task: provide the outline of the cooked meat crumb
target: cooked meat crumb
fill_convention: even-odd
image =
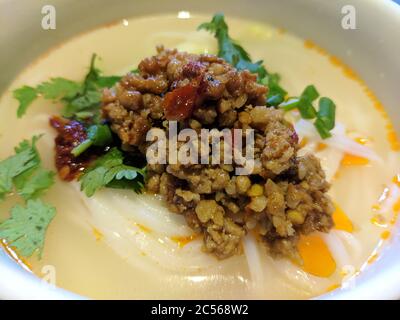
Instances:
[[[195,55],[159,47],[157,55],[140,61],[138,74],[129,73],[113,88],[105,90],[103,94],[103,115],[124,145],[136,147],[144,154],[149,144],[145,142],[146,132],[155,127],[167,132],[166,120],[176,120],[179,124],[179,129],[192,128],[200,132],[201,128],[233,129],[255,129],[255,160],[259,161],[248,176],[235,176],[235,165],[183,164],[148,165],[147,191],[163,195],[171,211],[184,215],[190,227],[204,235],[204,250],[222,259],[241,252],[241,240],[249,232],[253,232],[266,243],[271,254],[298,258],[296,244],[300,235],[316,231],[328,232],[333,225],[332,219],[333,205],[327,193],[329,187],[318,159],[311,155],[300,157],[296,154],[299,148],[297,135],[292,125],[285,120],[282,111],[265,106],[267,88],[257,83],[257,76],[247,71],[239,71],[220,58],[213,55]]]

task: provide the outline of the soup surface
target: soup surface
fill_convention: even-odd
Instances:
[[[160,298],[226,299],[233,298],[307,298],[324,293],[341,285],[348,285],[357,274],[379,257],[379,249],[390,233],[399,205],[400,184],[396,176],[400,163],[399,151],[389,122],[381,106],[363,83],[354,76],[349,69],[310,42],[270,26],[239,19],[228,19],[231,34],[257,60],[262,59],[269,70],[281,74],[283,86],[291,93],[298,95],[309,84],[315,84],[322,95],[331,97],[337,105],[337,131],[351,140],[370,149],[374,159],[368,159],[349,153],[340,146],[322,143],[308,136],[307,126],[296,118],[296,113],[288,114],[289,119],[295,121],[305,151],[311,151],[319,157],[332,185],[330,194],[337,208],[334,217],[336,228],[328,235],[317,234],[300,241],[304,266],[299,266],[285,259],[273,259],[265,253],[265,248],[254,239],[248,238],[244,242],[245,254],[220,261],[201,251],[201,240],[194,237],[182,217],[168,211],[158,197],[150,195],[138,195],[131,191],[104,189],[89,199],[80,192],[77,184],[58,181],[45,197],[46,201],[56,206],[58,214],[48,229],[42,260],[32,258],[25,262],[37,276],[42,277],[48,273],[47,265],[54,267],[57,286],[94,298]],[[140,60],[155,53],[156,45],[162,44],[166,47],[196,53],[217,53],[216,40],[205,31],[196,31],[198,24],[209,20],[209,16],[195,16],[183,19],[168,15],[128,20],[84,34],[52,50],[20,74],[0,100],[0,159],[7,158],[20,141],[36,134],[45,134],[37,144],[45,166],[54,169],[54,144],[55,132],[49,125],[49,116],[59,113],[60,105],[40,99],[36,100],[24,118],[16,119],[17,102],[12,98],[12,90],[23,85],[35,85],[50,78],[60,76],[78,81],[85,75],[92,52],[101,56],[99,67],[107,74],[123,74],[135,68]],[[15,200],[11,195],[0,206],[0,221],[6,217]]]

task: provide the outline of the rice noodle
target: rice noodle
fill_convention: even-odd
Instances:
[[[330,251],[333,256],[338,268],[342,269],[345,266],[351,264],[351,260],[346,248],[343,243],[343,240],[336,234],[335,230],[330,231],[332,232],[326,233],[319,233],[327,245]]]
[[[322,142],[328,146],[342,151],[350,154],[366,158],[370,160],[375,161],[382,162],[382,159],[371,149],[356,142],[350,138],[346,136],[344,125],[337,123],[335,127],[331,132],[332,133],[332,137],[325,139],[321,139],[317,131],[311,122],[303,119],[298,120],[294,126],[296,131],[299,135],[303,137],[303,136],[313,140]]]
[[[180,237],[193,235],[193,232],[187,225],[183,216],[170,212],[167,208],[162,205],[161,199],[151,195],[138,195],[129,190],[114,190],[106,189],[98,192],[96,194],[93,198],[102,203],[107,205],[115,210],[120,215],[133,223],[140,224],[158,234],[171,237],[182,236]]]
[[[321,160],[321,165],[325,172],[326,177],[327,181],[332,182],[332,181],[340,167],[344,154],[341,150],[333,148],[327,148],[323,150],[318,152],[315,152],[316,156]]]
[[[340,230],[332,230],[331,232],[337,235],[344,243],[347,246],[350,256],[355,260],[361,259],[360,258],[362,254],[362,246],[358,239],[352,234],[348,232]]]
[[[299,267],[291,262],[287,259],[273,259],[270,257],[268,257],[271,264],[274,268],[274,271],[284,278],[283,282],[284,281],[288,281],[294,287],[306,292],[311,295],[314,295],[318,292],[320,292],[329,286],[331,282],[329,278],[323,278],[314,276],[304,271]]]
[[[251,278],[251,284],[252,288],[258,292],[260,292],[265,282],[263,274],[264,274],[263,269],[265,269],[262,264],[260,255],[257,241],[252,234],[248,234],[243,240],[243,244],[244,252],[246,256],[248,266]]]
[[[152,261],[160,267],[179,272],[189,272],[204,268],[224,265],[224,261],[220,262],[206,253],[201,253],[201,248],[202,244],[200,240],[193,240],[190,244],[181,248],[165,234],[160,234],[156,232],[146,232],[139,226],[134,224],[132,220],[127,217],[127,212],[135,213],[136,215],[145,214],[146,208],[139,210],[132,209],[123,213],[119,207],[115,207],[115,201],[109,201],[109,199],[114,200],[117,195],[122,190],[106,190],[99,190],[94,197],[89,198],[80,192],[81,198],[89,210],[90,214],[88,218],[90,224],[100,231],[104,236],[104,241],[111,247],[122,257],[131,263],[136,265],[140,265],[144,268],[148,268],[148,260]],[[176,228],[179,231],[182,223],[175,220],[170,220],[170,224],[177,223]],[[141,198],[143,195],[134,195]],[[152,226],[146,225],[147,229]]]

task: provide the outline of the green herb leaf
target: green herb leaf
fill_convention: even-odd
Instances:
[[[35,198],[39,196],[50,187],[54,182],[54,173],[46,170],[41,167],[41,162],[39,154],[36,147],[36,142],[40,137],[34,136],[31,142],[25,140],[18,145],[15,149],[16,154],[0,162],[0,200],[4,199],[5,195],[12,192],[14,185],[18,194],[20,194],[25,200]]]
[[[35,149],[30,146],[29,142],[25,140],[16,148],[16,154],[0,162],[0,200],[4,199],[5,195],[13,191],[13,180],[24,172],[25,172],[38,165],[37,153],[36,153]],[[36,141],[34,137],[32,144],[33,146]]]
[[[118,82],[122,79],[121,78],[120,76],[99,76],[96,82],[98,87],[101,88],[108,88],[112,87]]]
[[[219,51],[217,56],[224,58],[227,62],[231,64],[235,67],[240,70],[249,70],[250,72],[258,74],[259,79],[263,78],[267,75],[267,71],[262,64],[264,62],[260,61],[253,63],[248,52],[229,36],[229,30],[228,26],[225,21],[224,15],[221,13],[219,13],[214,15],[211,21],[206,23],[201,24],[198,28],[199,31],[203,29],[208,31],[214,35],[218,41]]]
[[[27,86],[14,90],[13,94],[15,99],[19,100],[19,105],[17,113],[18,117],[22,117],[31,103],[38,97],[42,95],[45,99],[58,100],[64,104],[63,116],[70,118],[74,118],[78,119],[85,118],[91,118],[95,124],[100,120],[101,88],[112,87],[122,77],[116,76],[102,76],[100,70],[95,65],[97,55],[92,54],[89,70],[85,77],[83,82],[77,82],[59,77],[51,79],[38,85],[36,88]]]
[[[87,91],[91,90],[95,90],[99,88],[110,87],[114,86],[121,78],[120,76],[102,76],[102,74],[101,70],[96,67],[95,64],[97,58],[97,54],[92,54],[89,70],[85,78],[84,83],[84,90]]]
[[[81,90],[81,85],[74,81],[69,80],[62,78],[52,78],[49,82],[44,82],[37,86],[36,91],[42,95],[46,99],[54,100],[62,98],[66,99],[67,98],[71,98],[77,95]]]
[[[10,218],[0,224],[0,238],[4,239],[12,246],[23,256],[28,257],[32,256],[36,251],[40,259],[43,250],[46,231],[50,222],[51,222],[56,213],[56,208],[46,204],[39,200],[28,200],[26,207],[19,205],[14,206],[11,210],[11,214]]]
[[[275,73],[271,74],[269,74],[264,77],[260,82],[261,83],[268,87],[269,89],[267,97],[267,104],[270,106],[277,106],[284,101],[286,94],[287,96],[287,91],[280,86],[279,81],[280,83],[280,78],[279,74]]]
[[[249,53],[234,40],[229,35],[229,29],[223,14],[219,13],[214,15],[211,21],[201,24],[198,28],[198,30],[204,29],[212,33],[218,41],[218,48],[219,46],[218,56],[223,58],[229,63],[240,70],[248,69],[249,71],[258,75],[258,81],[269,88],[266,102],[267,106],[272,106],[281,108],[286,111],[289,111],[297,108],[304,119],[313,119],[317,118],[314,124],[323,139],[330,136],[330,130],[335,126],[335,104],[328,98],[320,98],[320,107],[318,113],[312,103],[319,98],[319,94],[314,85],[310,85],[306,87],[299,98],[292,98],[285,101],[287,92],[280,84],[280,78],[278,74],[269,74],[260,61],[252,63]]]
[[[13,97],[18,100],[19,104],[18,111],[17,109],[17,114],[18,118],[20,118],[26,113],[27,109],[32,102],[36,99],[38,95],[36,89],[32,87],[28,86],[24,86],[20,88],[13,91]]]
[[[14,183],[16,188],[17,193],[26,200],[31,199],[35,199],[39,197],[46,191],[54,184],[54,179],[55,173],[40,167],[34,168],[22,174],[14,179]]]
[[[143,179],[128,180],[124,179],[123,180],[119,180],[113,179],[107,186],[107,188],[122,189],[127,189],[132,190],[135,192],[139,194],[143,192],[144,186]]]
[[[116,148],[113,148],[106,154],[95,161],[85,172],[80,178],[81,184],[81,190],[89,197],[93,196],[95,192],[104,187],[121,188],[130,188],[138,192],[142,191],[145,173],[144,170],[123,164],[123,153]]]
[[[92,114],[96,113],[100,111],[101,93],[96,90],[90,90],[78,95],[72,99],[63,99],[64,103],[66,103],[66,107],[64,109],[62,113],[64,117],[70,118],[74,118],[77,113],[86,112],[91,112]]]

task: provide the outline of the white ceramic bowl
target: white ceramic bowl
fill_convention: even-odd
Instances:
[[[400,99],[400,6],[389,0],[338,0],[334,1],[318,0],[221,0],[217,1],[195,0],[155,0],[151,1],[143,0],[87,0],[83,1],[65,0],[18,0],[0,0],[0,41],[1,45],[0,58],[0,92],[6,89],[11,80],[27,65],[34,59],[53,46],[78,33],[122,18],[166,12],[177,12],[181,10],[211,14],[220,10],[231,16],[237,16],[267,22],[284,28],[302,37],[311,39],[335,55],[340,57],[357,71],[384,104],[398,131],[400,123],[399,103]],[[400,238],[398,230],[385,249],[380,259],[361,275],[353,288],[337,290],[319,298],[344,299],[400,299]],[[0,299],[60,299],[83,298],[63,290],[49,287],[34,276],[24,271],[4,253],[0,249]],[[57,30],[45,31],[41,28],[41,8],[51,2],[57,9]],[[357,30],[344,30],[341,25],[341,8],[346,5],[352,5],[356,8]],[[352,52],[351,57],[345,54],[350,47]],[[377,76],[385,73],[385,78]]]

